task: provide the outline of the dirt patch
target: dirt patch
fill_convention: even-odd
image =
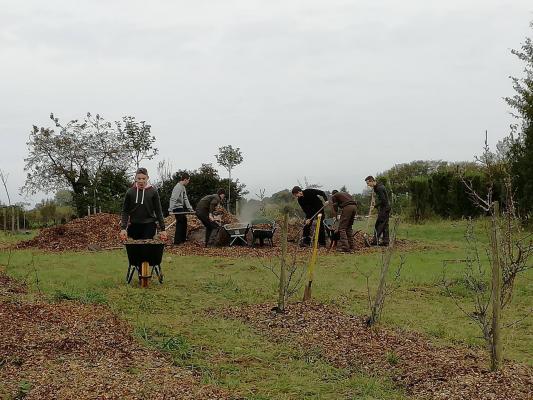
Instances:
[[[191,372],[174,366],[161,354],[143,347],[133,338],[131,327],[111,313],[105,306],[93,305],[83,305],[73,302],[64,302],[52,304],[41,302],[29,302],[4,296],[0,293],[0,388],[0,398],[51,399],[213,399],[230,399],[229,395],[220,389],[200,384]],[[0,273],[0,282],[14,292],[21,288],[17,282]]]
[[[461,399],[484,400],[531,400],[533,396],[533,369],[519,364],[507,363],[502,371],[496,373],[488,370],[486,366],[488,362],[482,353],[461,347],[438,347],[433,345],[423,335],[383,328],[376,330],[366,328],[363,319],[345,314],[333,307],[314,303],[299,303],[291,305],[286,314],[275,314],[270,311],[272,305],[254,305],[241,308],[235,306],[222,312],[225,317],[238,319],[250,324],[268,336],[283,342],[290,340],[305,348],[318,348],[324,358],[336,366],[343,368],[348,367],[360,368],[368,372],[389,376],[409,393],[423,398],[449,400]]]

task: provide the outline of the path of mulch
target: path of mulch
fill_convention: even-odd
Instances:
[[[390,376],[398,385],[406,389],[409,394],[426,399],[466,400],[533,400],[533,369],[523,365],[508,362],[500,373],[490,372],[486,367],[488,362],[481,352],[461,347],[438,347],[433,345],[422,335],[416,333],[399,331],[381,327],[377,330],[366,328],[363,319],[345,314],[334,307],[312,303],[298,303],[290,305],[286,314],[277,314],[270,311],[272,305],[255,305],[243,307],[233,307],[223,311],[225,317],[244,321],[275,340],[284,341],[290,340],[305,348],[319,348],[324,358],[334,365],[342,368],[349,367],[360,368],[368,372]]]
[[[173,366],[167,358],[155,351],[143,347],[133,338],[131,327],[111,313],[107,307],[96,305],[83,305],[73,302],[64,302],[52,304],[40,301],[30,302],[23,299],[24,286],[0,273],[0,398],[51,399],[229,399],[229,395],[216,388],[200,384],[189,371]]]

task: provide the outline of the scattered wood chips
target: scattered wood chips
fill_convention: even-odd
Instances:
[[[53,399],[230,399],[230,395],[217,388],[200,384],[191,372],[172,365],[170,360],[155,351],[143,347],[133,338],[131,327],[112,313],[107,307],[99,305],[84,305],[74,302],[47,303],[43,301],[29,302],[21,294],[24,290],[24,286],[0,273],[0,398],[36,400]]]
[[[241,320],[253,326],[269,337],[282,342],[290,341],[304,348],[320,349],[322,356],[334,365],[342,368],[351,367],[390,377],[410,394],[420,398],[450,400],[533,400],[533,369],[527,366],[515,363],[506,363],[501,372],[492,372],[487,368],[488,362],[483,353],[462,347],[437,347],[421,334],[384,328],[370,329],[365,326],[364,319],[348,315],[333,307],[314,303],[298,303],[290,305],[286,314],[278,314],[271,312],[271,305],[255,305],[244,307],[235,307],[222,311],[225,317]]]

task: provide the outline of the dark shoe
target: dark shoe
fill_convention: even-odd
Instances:
[[[387,247],[389,246],[389,242],[382,242],[378,244],[380,245],[379,246],[383,247]]]
[[[338,249],[337,251],[341,253],[347,254],[351,254],[353,252],[349,249]]]

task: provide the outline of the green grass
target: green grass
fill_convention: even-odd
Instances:
[[[175,364],[196,371],[204,382],[226,387],[249,399],[402,399],[407,397],[384,377],[371,377],[358,372],[333,367],[321,357],[320,349],[296,349],[288,343],[274,344],[243,323],[210,316],[204,311],[231,305],[267,302],[275,303],[277,289],[275,278],[257,259],[235,259],[164,255],[165,285],[154,284],[147,290],[125,285],[124,279],[127,260],[124,251],[51,254],[25,250],[13,252],[7,272],[11,275],[26,280],[34,289],[42,292],[52,301],[80,301],[84,303],[106,303],[119,315],[131,322],[140,341],[147,345],[169,353]],[[461,313],[440,285],[444,259],[458,259],[464,257],[463,242],[465,223],[441,221],[423,225],[402,225],[401,236],[430,244],[427,248],[405,253],[406,260],[399,287],[385,305],[382,324],[423,332],[439,345],[460,344],[482,348],[480,330]],[[313,285],[313,296],[320,301],[339,306],[347,312],[358,314],[367,313],[367,291],[365,274],[370,274],[370,287],[374,288],[377,282],[379,253],[360,255],[327,256],[319,258]],[[505,332],[505,357],[533,365],[533,318],[529,317],[516,327]],[[517,282],[512,308],[505,311],[506,322],[514,321],[530,308],[533,289],[531,271]],[[461,265],[448,265],[448,277],[455,281],[453,291],[465,307],[471,302],[461,277]],[[391,366],[399,360],[392,351],[387,357]],[[0,264],[7,264],[6,252],[0,254]],[[392,264],[400,260],[397,254]]]

